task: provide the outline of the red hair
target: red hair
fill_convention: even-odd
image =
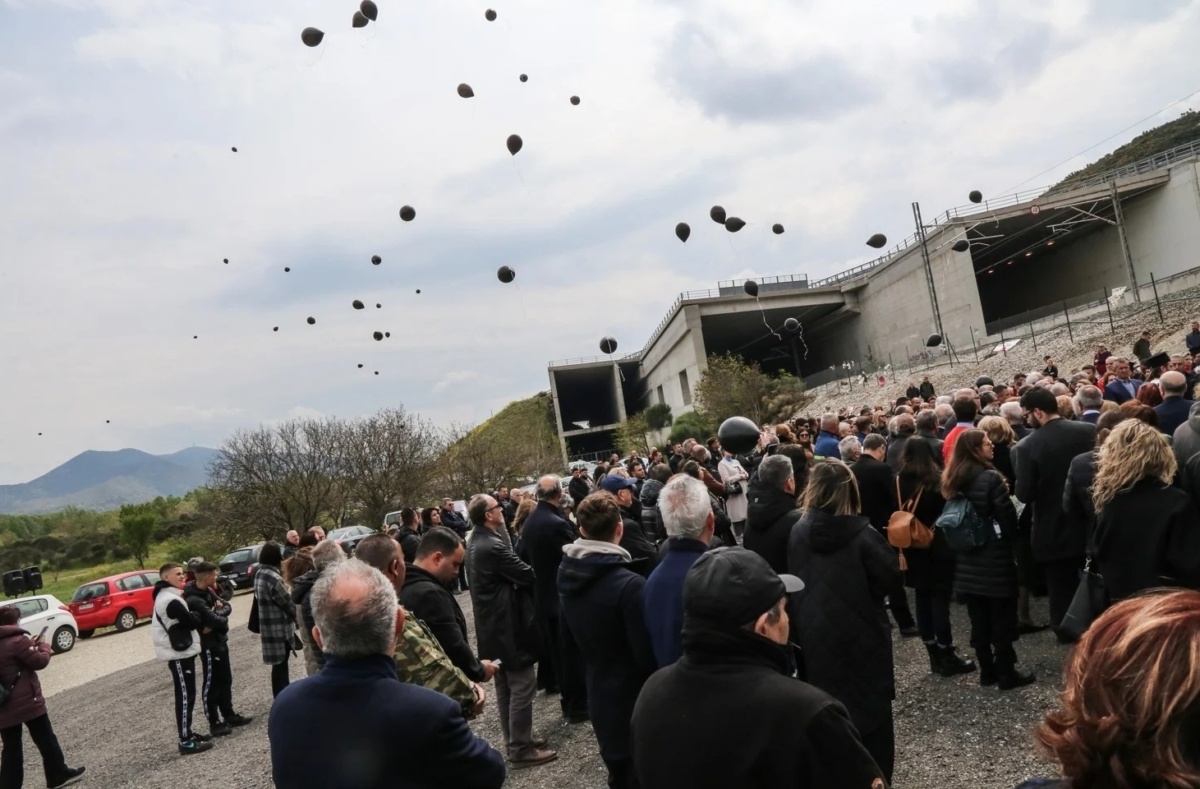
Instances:
[[[1048,714],[1036,733],[1039,744],[1059,761],[1073,789],[1193,789],[1200,785],[1200,592],[1158,590],[1117,603],[1096,620],[1073,651],[1065,670],[1061,709]]]

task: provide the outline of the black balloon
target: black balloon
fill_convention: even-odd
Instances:
[[[110,420],[106,420],[106,424],[110,424]]]
[[[500,267],[497,272],[498,279],[505,284],[513,282],[516,275],[514,270],[506,265]]]
[[[315,325],[316,321],[314,317],[308,317],[306,322],[310,325]]]
[[[936,333],[932,333],[934,334],[929,335],[925,343],[926,347],[938,347],[942,342],[942,336]]]
[[[726,213],[723,207],[719,206],[713,206],[710,210],[710,216],[715,223],[724,224],[726,220]]]
[[[758,284],[753,280],[746,280],[743,286],[744,292],[751,297],[757,297],[759,292]]]
[[[193,339],[198,339],[198,335],[196,336],[194,336]]]
[[[887,239],[885,235],[880,233],[876,233],[869,238],[866,243],[870,247],[878,249],[887,245]]]
[[[278,333],[279,327],[277,326],[273,328],[273,331]]]
[[[382,261],[380,255],[373,255],[371,259],[371,263],[376,266],[380,265]]]
[[[983,198],[982,193],[978,190],[973,190],[968,194],[968,199],[973,203],[977,204],[982,202]]]
[[[970,243],[965,239],[960,239],[953,244],[952,249],[956,252],[963,252],[967,251],[970,247]]]
[[[784,323],[784,329],[789,332],[795,332],[800,328],[800,324],[798,320],[792,317],[788,317]]]
[[[227,258],[223,259],[224,264],[226,264],[226,266],[229,262],[229,260],[230,259]]]
[[[384,337],[383,333],[379,331],[374,331],[372,337],[377,341],[381,341]]]
[[[718,428],[718,438],[723,449],[735,454],[741,454],[750,452],[755,449],[760,439],[760,432],[758,426],[748,418],[739,416],[727,418]]]
[[[307,47],[316,47],[322,42],[324,35],[323,31],[313,27],[308,27],[303,30],[301,35],[302,41]]]
[[[377,21],[378,13],[378,8],[376,4],[373,0],[363,0],[360,5],[360,9],[364,16],[373,21]]]
[[[732,233],[736,233],[746,225],[744,221],[737,217],[728,217],[724,223],[727,230]]]
[[[421,290],[420,289],[416,289],[416,294],[421,294]]]
[[[352,27],[357,28],[365,27],[369,22],[366,16],[360,11],[356,11],[352,18]]]
[[[390,338],[390,332],[385,332],[384,335],[385,337]]]
[[[779,223],[775,223],[772,227],[772,232],[778,235],[784,233],[784,226]]]
[[[382,306],[381,303],[377,303],[377,309],[381,309]]]
[[[675,233],[682,242],[686,242],[690,236],[691,228],[686,222],[679,222],[675,229]]]
[[[233,147],[231,148],[232,152],[237,153],[238,151],[239,150],[235,147]]]
[[[458,95],[463,98],[471,98],[475,95],[471,87],[465,83],[460,83],[457,89]]]
[[[506,145],[510,153],[514,156],[523,148],[523,140],[518,134],[512,134],[507,139]]]
[[[570,99],[570,103],[573,105],[578,106],[580,103],[580,98],[577,96],[572,96]]]
[[[284,269],[285,273],[291,272],[290,271],[290,267],[285,267]]]
[[[485,13],[485,18],[489,21],[495,21],[497,17],[497,13],[491,9],[487,9]]]
[[[403,221],[408,222],[412,221],[415,217],[415,209],[407,205],[400,208],[399,215]]]
[[[360,369],[361,369],[365,366],[364,365],[360,363],[356,366]]]
[[[377,377],[379,375],[379,371],[375,371],[374,373]]]
[[[519,79],[522,83],[527,82],[529,77],[525,74],[520,74]]]
[[[362,301],[357,299],[352,302],[353,309],[358,310],[364,309],[364,305]]]
[[[611,337],[603,337],[600,342],[600,348],[603,354],[612,355],[617,349],[617,341]]]

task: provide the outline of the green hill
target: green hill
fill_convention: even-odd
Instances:
[[[1051,190],[1060,191],[1078,181],[1124,167],[1188,143],[1200,141],[1200,113],[1188,110],[1180,118],[1144,132],[1125,144],[1085,167],[1069,175]]]
[[[472,428],[454,430],[443,460],[444,483],[457,498],[481,491],[494,489],[500,485],[517,486],[531,482],[540,474],[562,472],[563,467],[551,396],[547,391],[528,398],[512,402],[488,419]]]

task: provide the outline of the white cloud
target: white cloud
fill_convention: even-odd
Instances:
[[[461,371],[453,371],[447,374],[433,386],[432,391],[435,394],[445,391],[451,388],[477,379],[480,376],[474,371],[463,370]]]

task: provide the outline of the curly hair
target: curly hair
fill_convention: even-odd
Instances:
[[[1072,653],[1063,674],[1065,687],[1058,710],[1048,713],[1036,732],[1039,745],[1061,763],[1063,771],[1074,789],[1192,789],[1200,785],[1200,591],[1156,590],[1115,604],[1092,624]]]
[[[1158,478],[1165,484],[1171,484],[1177,469],[1177,461],[1165,436],[1158,430],[1135,418],[1122,420],[1110,433],[1100,448],[1092,493],[1095,510],[1099,511],[1119,494],[1128,491],[1141,480],[1150,477]]]

